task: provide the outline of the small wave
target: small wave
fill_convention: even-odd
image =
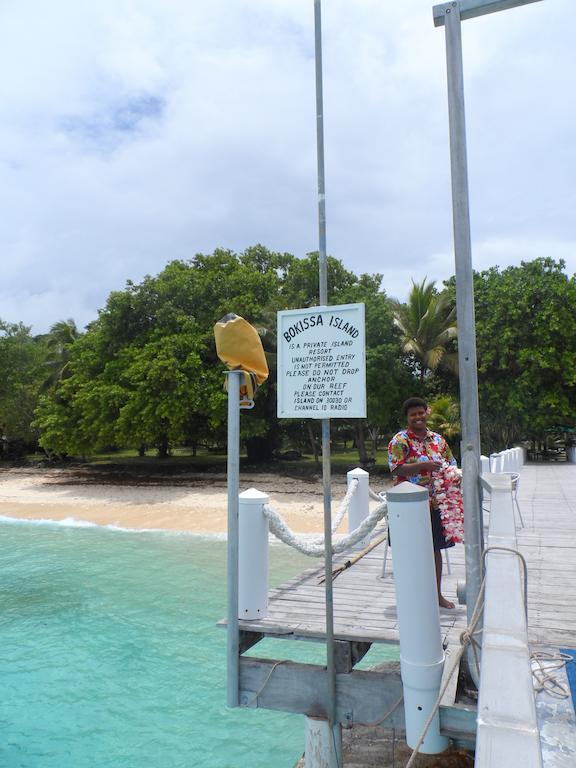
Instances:
[[[88,521],[81,520],[71,517],[65,518],[61,520],[57,520],[46,518],[37,519],[21,518],[0,515],[0,523],[16,525],[51,526],[73,527],[82,528],[94,528],[101,527],[96,524]]]
[[[44,518],[37,519],[31,518],[18,518],[0,515],[0,524],[24,525],[89,529],[103,530],[120,533],[141,534],[160,534],[170,536],[189,536],[211,540],[226,540],[227,537],[225,533],[204,533],[158,528],[131,528],[113,524],[102,525],[90,521],[82,520],[73,517],[69,517],[58,520],[54,519]]]

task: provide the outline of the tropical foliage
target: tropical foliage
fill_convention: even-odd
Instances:
[[[481,424],[485,451],[511,444],[519,439],[544,440],[547,428],[555,426],[576,427],[576,279],[566,275],[564,262],[543,258],[501,270],[495,267],[475,275],[475,287],[479,389]]]
[[[230,310],[241,315],[259,329],[268,358],[271,377],[259,390],[254,410],[241,418],[242,439],[252,462],[266,459],[291,449],[319,457],[319,422],[276,419],[276,312],[282,309],[315,305],[318,300],[318,254],[301,259],[257,245],[239,254],[221,249],[183,261],[172,261],[158,274],[111,293],[98,318],[80,333],[72,319],[56,322],[46,335],[32,336],[28,327],[0,321],[0,419],[2,456],[13,456],[40,445],[50,456],[82,455],[103,449],[132,448],[142,451],[151,448],[165,456],[176,446],[226,448],[226,404],[221,364],[214,351],[213,324]],[[566,275],[564,263],[540,259],[502,270],[495,267],[475,275],[475,283],[481,424],[484,453],[520,439],[544,440],[550,429],[576,428],[576,280]],[[357,446],[360,463],[366,463],[399,426],[401,402],[413,393],[427,396],[432,406],[431,425],[457,447],[459,431],[454,279],[439,292],[433,282],[413,283],[407,303],[390,300],[382,289],[382,275],[354,274],[334,259],[328,259],[330,303],[364,302],[366,310],[367,419],[332,421],[332,439]]]
[[[434,282],[427,282],[425,278],[420,284],[414,281],[406,305],[396,300],[391,301],[394,313],[394,320],[402,335],[402,344],[404,352],[414,357],[420,372],[420,379],[423,383],[427,373],[443,366],[452,370],[456,370],[456,356],[451,348],[451,343],[456,337],[456,311],[454,299],[445,291],[440,293],[436,290]]]

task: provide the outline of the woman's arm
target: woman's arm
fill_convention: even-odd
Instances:
[[[395,467],[390,474],[393,476],[408,476],[430,472],[438,471],[442,466],[442,462],[429,460],[427,461],[422,461],[406,463],[403,463]]]

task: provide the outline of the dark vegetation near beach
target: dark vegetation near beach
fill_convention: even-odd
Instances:
[[[228,312],[238,313],[258,329],[268,358],[270,377],[257,393],[255,409],[241,416],[242,470],[257,468],[311,478],[321,472],[320,422],[276,418],[276,311],[317,305],[318,254],[301,258],[255,246],[239,254],[220,249],[210,255],[198,254],[189,261],[170,261],[161,273],[112,292],[97,318],[81,332],[71,319],[54,323],[49,333],[35,336],[23,323],[0,321],[0,462],[24,462],[32,454],[50,467],[86,463],[92,472],[128,472],[149,476],[187,472],[215,473],[226,471],[226,395],[223,389],[223,367],[215,353],[213,324]],[[483,452],[499,450],[521,441],[542,455],[572,441],[576,422],[576,281],[562,263],[544,258],[501,270],[497,267],[475,274],[479,393]],[[459,429],[455,290],[453,278],[440,289],[425,279],[414,283],[405,303],[386,296],[382,275],[355,274],[331,257],[327,263],[330,304],[365,303],[366,315],[367,419],[332,420],[332,467],[336,475],[358,465],[377,473],[386,472],[385,446],[403,421],[400,405],[408,395],[424,395],[432,405],[431,427],[443,433],[458,453]]]
[[[201,451],[194,457],[181,450],[174,450],[174,454],[160,460],[152,450],[144,457],[138,456],[134,450],[95,455],[81,460],[72,458],[47,460],[43,453],[28,454],[18,461],[5,461],[0,464],[0,470],[15,468],[22,470],[43,471],[48,475],[53,472],[59,484],[69,484],[144,485],[171,485],[226,487],[226,456],[209,454]],[[301,481],[305,484],[321,484],[322,468],[309,455],[290,460],[274,459],[267,462],[251,463],[244,454],[240,460],[240,470],[243,479],[255,483],[264,475],[271,484],[273,477]],[[350,448],[346,452],[335,450],[331,457],[331,470],[335,483],[345,482],[347,472],[359,466],[357,450]],[[378,453],[377,462],[370,467],[370,476],[383,479],[389,476],[386,454],[382,448]]]

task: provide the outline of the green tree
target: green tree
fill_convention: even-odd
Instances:
[[[363,274],[351,285],[341,292],[340,299],[343,303],[361,302],[365,304],[366,332],[367,418],[355,420],[352,424],[361,464],[367,464],[370,458],[367,446],[367,435],[372,443],[372,458],[374,458],[379,441],[396,431],[402,402],[414,389],[414,380],[412,372],[406,364],[402,351],[400,334],[394,322],[394,317],[389,300],[381,289],[382,276]]]
[[[226,398],[223,389],[222,363],[216,358],[212,325],[231,310],[252,321],[278,292],[279,272],[285,257],[272,254],[259,245],[239,256],[228,251],[218,250],[210,257],[199,253],[190,262],[172,261],[157,277],[146,277],[139,285],[129,282],[125,290],[112,293],[98,318],[72,346],[66,376],[55,390],[52,397],[43,399],[37,415],[37,423],[42,432],[42,443],[46,448],[63,452],[81,452],[116,446],[154,446],[163,457],[175,443],[192,443],[220,431],[226,419]],[[267,432],[266,414],[242,421],[246,438]]]
[[[565,273],[565,263],[547,258],[539,258],[504,270],[494,267],[474,275],[481,436],[483,452],[487,453],[501,449],[523,439],[544,443],[549,428],[575,425],[574,410],[576,403],[576,278]],[[447,284],[448,290],[455,295],[455,283],[453,277]]]
[[[57,386],[68,374],[72,346],[79,337],[80,333],[74,320],[70,318],[53,324],[45,339],[47,351],[47,357],[44,363],[47,373],[41,389],[46,390]]]
[[[391,299],[394,314],[394,320],[402,335],[402,346],[405,353],[414,357],[419,369],[421,385],[425,381],[427,373],[436,370],[440,365],[456,370],[456,357],[451,348],[451,342],[457,337],[455,304],[449,293],[436,291],[435,282],[427,282],[426,277],[420,284],[414,282],[406,304]]]
[[[310,254],[304,259],[272,252],[259,244],[238,255],[220,248],[210,255],[198,254],[188,262],[172,261],[156,276],[112,293],[96,321],[68,347],[65,373],[42,399],[37,410],[36,426],[40,429],[42,446],[58,453],[80,453],[118,446],[154,446],[164,456],[174,444],[224,443],[226,431],[226,397],[223,387],[223,366],[216,356],[212,325],[229,311],[239,314],[260,329],[271,375],[257,393],[255,409],[241,418],[241,434],[251,460],[270,459],[285,437],[288,442],[295,432],[276,418],[276,313],[279,309],[309,306],[318,303],[318,254]],[[396,428],[399,405],[413,386],[413,375],[400,348],[400,339],[387,298],[381,288],[381,275],[355,275],[334,259],[327,260],[331,303],[366,303],[367,346],[368,418],[351,422],[361,463],[367,462],[366,434],[370,434],[374,451],[381,435]],[[309,419],[304,430],[315,452],[318,423]]]
[[[459,460],[460,456],[460,439],[461,431],[460,410],[458,401],[452,395],[442,395],[435,398],[429,402],[431,412],[428,421],[428,426],[433,430],[443,435],[449,444],[453,452]]]
[[[547,428],[559,425],[574,426],[576,402],[576,279],[566,275],[564,262],[541,258],[499,271],[496,266],[474,276],[475,294],[480,411],[484,452],[502,448],[520,439],[544,441]]]
[[[38,395],[43,376],[42,363],[46,354],[46,348],[42,339],[31,337],[30,328],[20,323],[14,324],[0,321],[0,369],[2,373],[0,377],[0,454],[9,457],[17,456],[36,446],[37,434],[31,425],[34,411],[38,401]]]

